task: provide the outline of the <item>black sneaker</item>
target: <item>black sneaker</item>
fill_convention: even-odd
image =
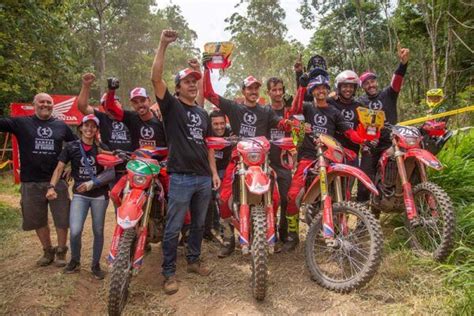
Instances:
[[[80,263],[75,261],[71,259],[64,269],[64,273],[69,274],[74,273],[80,271]]]
[[[92,273],[95,279],[101,280],[105,278],[106,272],[102,270],[99,264],[93,266],[91,270]]]

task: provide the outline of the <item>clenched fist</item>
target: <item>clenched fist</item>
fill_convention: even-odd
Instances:
[[[400,42],[398,42],[397,45],[397,52],[400,62],[405,65],[408,62],[409,58],[410,50],[407,48],[402,48]]]
[[[96,78],[94,74],[91,73],[87,73],[82,76],[82,81],[83,85],[88,86],[90,87],[93,82],[94,82]]]
[[[197,58],[192,58],[188,60],[188,65],[192,70],[196,71],[200,71],[200,66],[199,62]]]
[[[168,44],[174,42],[178,37],[178,32],[170,29],[166,29],[162,31],[160,41],[163,43]]]

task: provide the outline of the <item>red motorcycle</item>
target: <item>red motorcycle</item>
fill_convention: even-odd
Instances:
[[[232,220],[234,227],[238,230],[242,253],[252,255],[252,286],[253,296],[258,300],[263,300],[266,294],[268,271],[268,254],[274,253],[275,237],[275,212],[273,204],[277,205],[278,201],[272,201],[272,193],[276,188],[275,174],[270,167],[268,155],[271,143],[264,137],[247,138],[243,139],[214,137],[209,137],[206,141],[209,148],[221,150],[225,147],[237,144],[236,149],[238,162],[235,173],[232,208],[233,214]],[[285,150],[295,147],[291,138],[283,138],[272,143]]]
[[[410,245],[418,255],[429,256],[438,261],[445,259],[449,254],[453,245],[455,222],[453,206],[450,198],[442,188],[428,180],[427,167],[437,170],[443,169],[441,163],[431,152],[422,148],[423,137],[418,128],[414,127],[394,125],[388,127],[391,134],[391,146],[383,152],[379,161],[375,182],[380,195],[372,195],[371,202],[372,209],[377,213],[384,212],[406,212],[405,225],[408,232]],[[371,116],[380,115],[381,111],[376,111],[360,108],[358,112],[361,123],[361,130],[365,130],[370,127]],[[376,129],[380,130],[383,126],[377,125]]]
[[[312,279],[325,288],[339,292],[348,292],[361,287],[371,280],[375,274],[381,261],[383,240],[379,222],[363,204],[352,202],[347,200],[344,183],[351,183],[355,177],[372,192],[378,194],[375,186],[366,174],[357,168],[343,163],[348,154],[344,149],[333,137],[323,134],[316,133],[311,136],[317,150],[317,157],[312,164],[307,167],[306,176],[306,190],[300,201],[300,208],[304,213],[307,223],[310,227],[306,237],[305,248],[306,262]]]
[[[117,207],[117,222],[111,244],[108,260],[112,267],[109,291],[108,309],[109,315],[120,315],[124,309],[128,296],[128,289],[132,275],[136,275],[142,266],[146,242],[158,242],[162,239],[165,221],[166,202],[162,185],[157,176],[163,171],[163,164],[158,160],[163,160],[167,154],[167,148],[157,148],[153,150],[142,148],[132,153],[121,152],[118,156],[103,154],[98,155],[98,163],[108,167],[112,167],[128,160],[126,167],[127,173],[116,185],[111,192],[119,190],[119,194],[111,194],[111,198]]]

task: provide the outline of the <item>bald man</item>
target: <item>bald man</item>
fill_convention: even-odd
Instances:
[[[67,184],[63,179],[56,185],[55,189],[58,194],[58,199],[51,201],[46,200],[46,195],[54,169],[58,162],[58,157],[62,149],[64,142],[73,141],[75,137],[71,129],[62,121],[52,117],[54,103],[52,97],[45,93],[39,93],[34,98],[33,103],[35,114],[27,117],[0,118],[0,132],[8,132],[14,134],[18,141],[20,154],[21,204],[23,222],[22,226],[25,231],[35,230],[43,248],[43,256],[37,261],[37,265],[42,266],[50,265],[56,259],[55,265],[60,267],[65,265],[67,249],[66,245],[69,222],[69,198]],[[48,204],[50,208],[57,233],[58,247],[52,247],[48,222]]]

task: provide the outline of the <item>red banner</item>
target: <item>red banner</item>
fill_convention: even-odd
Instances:
[[[80,112],[77,107],[77,96],[61,95],[50,95],[53,99],[54,104],[53,109],[53,116],[63,121],[69,125],[78,125],[80,122],[83,116]],[[10,103],[11,111],[11,117],[20,116],[26,116],[34,114],[34,109],[31,104],[23,103]]]

